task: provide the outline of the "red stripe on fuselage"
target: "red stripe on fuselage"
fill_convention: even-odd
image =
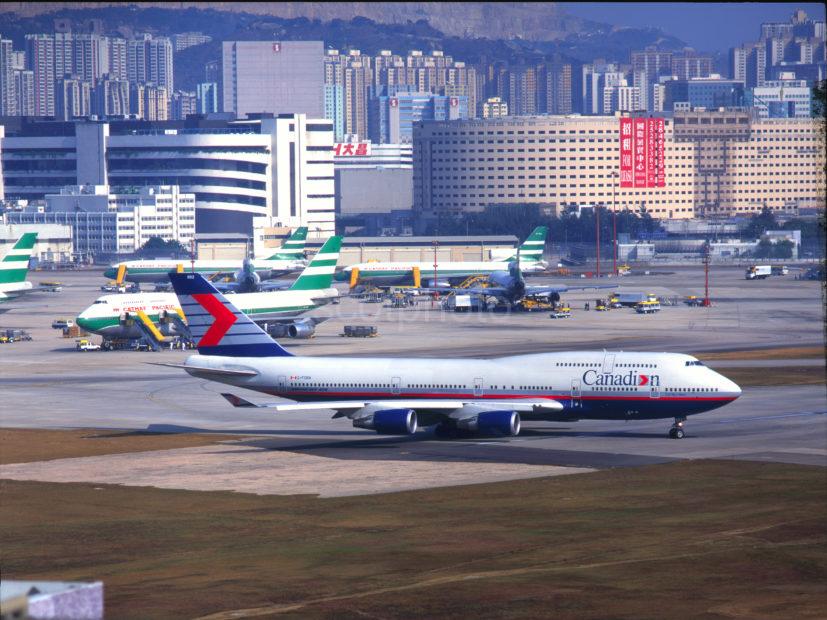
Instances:
[[[606,400],[629,401],[681,401],[685,402],[702,401],[715,401],[728,402],[735,401],[735,397],[718,396],[714,397],[694,397],[666,396],[652,397],[640,394],[627,396],[595,395],[573,397],[569,394],[489,394],[477,396],[470,394],[432,393],[402,393],[398,394],[383,392],[350,392],[328,391],[320,387],[318,391],[309,391],[287,390],[283,391],[265,390],[267,394],[289,398],[295,397],[326,396],[335,398],[346,397],[381,399],[410,399],[483,400],[487,399],[498,400],[542,399],[565,400]]]

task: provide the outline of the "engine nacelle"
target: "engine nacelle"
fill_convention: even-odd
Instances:
[[[425,286],[428,288],[446,288],[446,289],[451,287],[450,282],[446,281],[443,281],[432,279],[425,281]]]
[[[519,413],[512,411],[482,411],[475,417],[466,418],[456,422],[458,428],[475,432],[486,435],[497,435],[516,436],[520,433],[521,423]]]
[[[303,339],[309,339],[315,334],[315,325],[310,321],[302,321],[300,322],[296,322],[288,326],[287,334],[292,338]]]
[[[353,420],[353,427],[362,428],[373,430],[380,434],[401,435],[411,435],[415,433],[418,427],[417,415],[415,411],[411,409],[391,409],[377,411],[364,417]]]

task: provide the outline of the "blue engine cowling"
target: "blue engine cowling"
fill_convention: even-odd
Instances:
[[[516,436],[520,433],[521,423],[519,413],[512,411],[489,411],[480,413],[477,418],[477,431],[482,434],[495,434],[511,436]]]
[[[410,435],[415,433],[418,427],[417,415],[415,411],[411,409],[390,409],[377,411],[370,416],[352,421],[355,427],[371,429],[380,434],[403,435]]]

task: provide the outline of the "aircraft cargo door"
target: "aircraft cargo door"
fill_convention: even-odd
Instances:
[[[474,378],[474,397],[481,397],[483,394],[483,378]]]

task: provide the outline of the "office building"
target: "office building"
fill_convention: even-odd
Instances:
[[[196,113],[203,114],[217,113],[219,110],[219,93],[217,83],[213,82],[197,83],[196,90]]]
[[[793,80],[787,74],[783,80],[766,80],[763,87],[755,87],[747,90],[745,94],[745,101],[746,105],[754,108],[760,118],[808,118],[813,115],[812,106],[812,91],[805,80]]]
[[[710,76],[713,70],[713,61],[711,56],[707,55],[699,54],[690,48],[687,48],[680,52],[672,54],[671,69],[671,74],[682,80],[687,80],[695,78],[704,78]]]
[[[376,96],[371,99],[371,107],[369,136],[372,141],[381,144],[387,143],[396,144],[403,143],[408,144],[412,142],[414,123],[425,120],[452,120],[468,118],[468,102],[466,97],[450,97],[421,92],[405,92],[401,90],[393,94]]]
[[[416,125],[414,136],[414,215],[420,219],[431,219],[442,213],[458,214],[501,205],[536,205],[555,211],[597,205],[648,212],[654,218],[679,219],[703,215],[756,213],[763,207],[792,214],[803,208],[824,208],[824,153],[817,128],[809,119],[754,120],[748,112],[694,112],[678,113],[664,121],[663,187],[619,187],[620,119],[613,117],[510,117],[498,119],[421,123]]]
[[[709,110],[724,107],[738,107],[744,105],[744,86],[741,81],[724,79],[714,75],[708,78],[696,78],[689,80],[672,80],[665,82],[665,98],[664,103],[665,111],[671,111],[682,108],[675,105],[681,103],[687,105],[691,108],[701,107]]]
[[[197,102],[195,92],[177,91],[172,95],[171,106],[171,118],[174,120],[184,120],[188,115],[197,113]]]
[[[310,118],[321,118],[324,112],[323,104],[324,90],[323,43],[319,41],[224,41],[222,51],[223,112],[233,112],[239,119],[249,113],[302,114]]]
[[[122,120],[100,123],[19,122],[0,127],[0,162],[6,199],[42,199],[47,194],[57,194],[64,185],[154,186],[179,185],[182,192],[195,194],[198,232],[238,232],[250,234],[253,216],[271,216],[288,226],[309,225],[312,234],[332,234],[334,211],[333,133],[330,121],[308,119],[299,115],[286,115],[276,118],[266,116],[238,121],[214,120],[191,117],[185,121],[154,122]]]

